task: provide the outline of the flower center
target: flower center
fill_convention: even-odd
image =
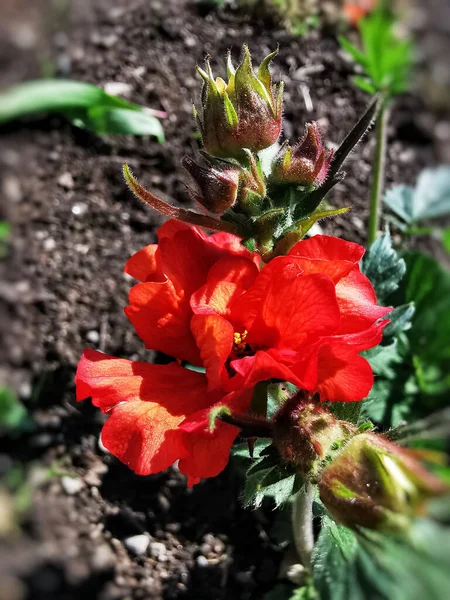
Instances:
[[[242,356],[246,354],[250,349],[249,345],[245,342],[248,334],[247,330],[245,330],[241,333],[235,332],[234,335],[234,340],[233,349],[234,353],[238,356]]]

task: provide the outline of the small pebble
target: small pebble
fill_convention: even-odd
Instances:
[[[77,203],[72,206],[72,212],[74,215],[81,216],[85,214],[87,212],[88,208],[87,204],[83,203]]]
[[[197,566],[201,568],[205,568],[209,566],[209,562],[208,561],[203,555],[201,555],[197,557],[196,562]]]
[[[72,176],[70,172],[66,171],[68,172],[64,172],[58,179],[57,182],[59,186],[67,190],[72,190],[74,187],[74,181]]]
[[[98,331],[94,330],[91,330],[87,332],[86,339],[90,342],[97,345],[100,339],[100,335]]]
[[[61,479],[61,485],[66,494],[70,495],[74,495],[80,492],[84,485],[81,479],[64,476]]]
[[[137,556],[145,554],[147,550],[150,543],[148,536],[144,534],[140,534],[126,538],[124,542],[125,547],[131,552]]]
[[[164,560],[166,558],[167,554],[167,550],[164,544],[160,542],[152,542],[150,547],[151,549],[151,553],[153,558],[160,560]]]

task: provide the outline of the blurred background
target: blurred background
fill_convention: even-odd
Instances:
[[[283,575],[283,546],[277,542],[271,510],[243,511],[238,502],[239,485],[229,467],[221,476],[187,491],[183,477],[174,469],[157,476],[138,478],[105,452],[98,440],[103,417],[87,404],[75,405],[73,377],[82,349],[89,346],[124,358],[164,361],[145,350],[123,314],[132,280],[122,272],[128,256],[155,240],[155,230],[162,219],[132,198],[122,179],[121,165],[126,159],[142,184],[183,205],[189,203],[181,157],[198,153],[199,139],[192,116],[192,101],[198,101],[201,83],[194,69],[210,53],[215,74],[224,76],[224,55],[229,48],[237,61],[243,42],[248,44],[256,63],[279,45],[272,73],[285,81],[284,136],[293,140],[302,135],[306,121],[317,120],[328,148],[337,147],[368,103],[370,97],[351,82],[359,68],[338,43],[339,34],[358,44],[358,21],[375,3],[286,0],[2,0],[0,26],[0,342],[0,557],[2,576],[0,598],[9,600],[97,598],[107,600],[126,598],[261,599]],[[399,34],[413,38],[414,67],[409,90],[395,98],[389,123],[386,184],[415,186],[422,169],[450,164],[450,6],[447,0],[397,0]],[[349,214],[321,224],[322,231],[365,244],[374,139],[369,133],[346,163],[347,178],[329,195],[333,206],[354,206]],[[421,250],[444,265],[449,265],[450,242],[448,182],[438,225],[426,223],[402,241],[407,249]],[[46,80],[48,87],[13,87],[31,80]],[[401,226],[392,218],[394,240],[400,241]],[[71,87],[67,80],[96,86]],[[64,80],[67,87],[51,86],[55,80]]]

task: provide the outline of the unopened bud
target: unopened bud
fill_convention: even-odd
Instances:
[[[236,203],[239,183],[239,170],[231,166],[224,165],[220,167],[215,167],[211,166],[206,168],[200,166],[188,157],[184,157],[182,164],[191,176],[195,183],[195,189],[190,187],[190,193],[195,200],[210,212],[221,214]]]
[[[197,120],[205,150],[211,155],[222,158],[243,158],[243,148],[257,152],[272,145],[279,137],[281,130],[282,106],[282,83],[277,89],[272,84],[269,65],[277,50],[264,59],[259,68],[257,77],[253,71],[249,49],[244,45],[242,60],[235,71],[229,55],[227,60],[228,82],[220,78],[214,79],[208,58],[206,62],[206,70],[197,69],[204,80],[202,92],[202,110],[200,115],[194,108],[194,114]]]
[[[412,516],[421,514],[425,501],[430,498],[449,491],[444,483],[424,468],[414,451],[400,447],[378,434],[367,432],[354,436],[339,454],[322,473],[319,483],[320,496],[327,509],[338,521],[351,528],[360,526],[379,530],[400,530],[407,527]]]
[[[285,402],[274,418],[273,434],[274,438],[274,443],[285,462],[294,463],[299,471],[312,480],[316,479],[326,463],[331,460],[336,451],[356,432],[356,428],[353,424],[338,420],[324,408],[312,402],[304,402],[300,403],[297,397]]]
[[[271,178],[274,183],[282,184],[282,183],[302,185],[302,186],[321,185],[327,176],[332,157],[332,152],[327,158],[327,152],[322,143],[321,136],[317,123],[313,122],[306,125],[306,131],[304,137],[293,147],[283,143],[283,145],[275,158]]]

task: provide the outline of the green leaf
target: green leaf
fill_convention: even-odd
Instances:
[[[443,246],[446,251],[446,252],[450,254],[450,228],[445,228],[442,232],[441,239]]]
[[[0,221],[0,242],[3,242],[7,240],[9,236],[11,228],[9,223],[5,221]]]
[[[405,262],[394,249],[389,231],[386,231],[386,233],[375,241],[366,253],[362,260],[361,268],[363,273],[368,277],[374,287],[379,304],[383,304],[388,297],[390,295],[398,289],[400,282],[405,274],[406,270],[406,266]]]
[[[415,312],[415,307],[413,302],[411,302],[397,307],[390,313],[387,316],[390,322],[385,328],[383,332],[383,339],[387,340],[390,338],[398,336],[401,333],[410,329],[413,316]]]
[[[441,218],[450,215],[450,167],[446,166],[442,166],[435,169],[425,169],[420,174],[415,188],[404,186],[396,186],[390,189],[384,197],[384,203],[399,217],[407,224],[411,225],[427,219]]]
[[[143,110],[139,111],[101,106],[96,106],[88,110],[85,115],[81,115],[71,120],[75,126],[86,129],[98,135],[108,134],[152,135],[158,139],[159,143],[164,143],[164,132],[160,121]]]
[[[391,535],[366,530],[360,535],[355,534],[326,517],[322,520],[322,528],[313,555],[313,580],[322,600],[366,600],[372,598],[379,600],[440,600],[446,596],[450,582],[449,578],[450,562],[450,530],[426,520],[416,520],[407,536]]]
[[[299,477],[297,476],[293,467],[282,462],[277,450],[272,445],[261,452],[260,458],[251,465],[247,472],[245,485],[242,499],[244,507],[259,507],[266,496],[272,498],[277,507],[286,502],[300,489],[302,483]]]
[[[377,88],[372,82],[370,78],[366,77],[358,76],[352,76],[353,83],[363,91],[371,95],[376,94]]]
[[[6,434],[15,435],[31,429],[33,425],[24,406],[18,399],[12,390],[6,387],[0,387],[0,434]]]
[[[0,96],[0,124],[32,114],[43,113],[56,113],[61,114],[74,121],[75,125],[88,129],[98,134],[107,134],[124,133],[136,135],[155,135],[159,141],[163,141],[163,133],[161,125],[151,110],[109,94],[102,89],[87,83],[68,80],[39,80],[21,84],[12,88]]]
[[[355,591],[350,589],[352,575],[351,570],[354,566],[358,545],[355,534],[348,529],[337,524],[328,517],[324,517],[319,537],[315,545],[312,558],[313,576],[314,584],[322,600],[348,600]]]
[[[368,93],[373,94],[378,91],[388,95],[396,95],[406,90],[409,84],[409,77],[412,64],[412,43],[408,40],[403,40],[398,37],[396,31],[396,21],[389,12],[381,5],[358,23],[362,42],[361,51],[345,38],[339,38],[341,46],[364,70],[364,76],[357,76],[353,78],[355,84]]]

